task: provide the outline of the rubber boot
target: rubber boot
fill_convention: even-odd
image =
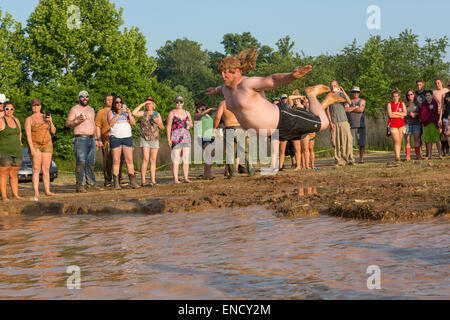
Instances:
[[[409,161],[411,160],[411,148],[406,148],[406,160]]]
[[[422,159],[421,152],[421,147],[415,147],[416,158],[417,160],[421,160]]]
[[[121,189],[119,181],[119,177],[115,175],[113,175],[113,187],[115,190],[119,190]]]
[[[237,177],[238,175],[236,171],[236,166],[233,164],[231,164],[227,165],[229,166],[229,174],[228,178],[231,179]]]
[[[140,188],[140,186],[136,183],[135,178],[136,180],[134,173],[133,175],[129,174],[128,177],[129,175],[130,186],[131,188],[136,189]]]

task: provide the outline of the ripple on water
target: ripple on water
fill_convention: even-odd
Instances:
[[[136,216],[10,217],[0,218],[0,298],[97,299],[309,299],[317,298],[334,299],[398,298],[409,299],[449,298],[450,260],[448,245],[448,217],[414,223],[385,224],[346,220],[324,216],[290,219],[280,218],[261,207],[226,211],[222,210],[193,214],[171,214],[152,216]],[[81,268],[82,291],[69,291],[66,287],[66,267],[76,265]],[[368,290],[366,268],[371,265],[379,265],[382,273],[382,290],[375,292]]]

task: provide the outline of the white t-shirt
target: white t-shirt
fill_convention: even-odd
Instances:
[[[120,139],[132,137],[132,131],[129,117],[127,113],[124,114],[121,114],[116,122],[112,128],[111,126],[110,137],[120,138]],[[117,116],[117,112],[109,111],[113,113],[113,117]]]

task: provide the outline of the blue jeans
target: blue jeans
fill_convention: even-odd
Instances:
[[[94,172],[95,163],[96,147],[96,142],[94,138],[75,137],[73,141],[73,146],[76,158],[76,168],[75,172],[76,180],[76,184],[77,190],[85,186],[87,187],[95,185],[96,182]],[[86,178],[86,184],[85,181],[85,176]]]

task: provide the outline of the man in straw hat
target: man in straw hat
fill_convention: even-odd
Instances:
[[[305,89],[306,95],[310,102],[311,112],[276,106],[266,99],[264,91],[287,85],[292,82],[303,77],[312,70],[312,66],[306,66],[302,68],[296,68],[292,73],[276,74],[265,77],[247,77],[242,74],[248,72],[256,67],[257,54],[254,47],[250,52],[244,50],[236,57],[229,56],[218,61],[217,70],[222,76],[224,85],[206,90],[207,95],[223,94],[225,98],[227,106],[235,115],[240,124],[244,129],[269,130],[271,134],[278,129],[280,139],[287,140],[295,140],[307,133],[323,131],[328,128],[329,122],[324,110],[330,105],[338,101],[346,102],[338,95],[330,93],[322,103],[318,101],[317,96],[331,91],[329,87],[322,84]],[[273,146],[276,151],[279,146]]]

